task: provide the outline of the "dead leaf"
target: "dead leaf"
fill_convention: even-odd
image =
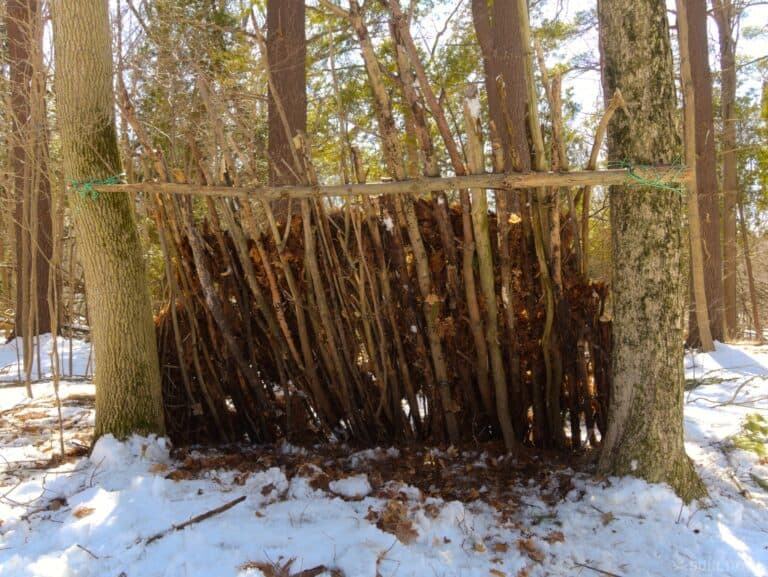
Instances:
[[[486,548],[484,544],[480,542],[478,542],[473,545],[473,550],[476,552],[482,553],[486,552]]]
[[[438,304],[442,302],[442,300],[438,295],[434,293],[431,293],[424,299],[426,303],[433,306]]]
[[[507,577],[507,573],[504,572],[497,569],[491,568],[489,571],[491,575],[493,575],[496,577]]]
[[[492,547],[492,551],[496,553],[507,553],[509,548],[508,544],[503,542],[495,542]]]
[[[531,569],[531,567],[529,566],[525,566],[519,570],[516,577],[529,577]]]
[[[45,509],[51,511],[56,511],[68,504],[66,498],[62,497],[56,497],[49,502]]]
[[[602,523],[605,527],[606,526],[616,519],[612,512],[608,511],[609,512],[602,513],[602,518],[601,516]]]
[[[377,528],[394,535],[404,544],[409,544],[415,540],[419,535],[417,531],[413,528],[413,523],[408,517],[408,508],[402,503],[393,499],[388,502],[377,523]]]
[[[438,517],[440,513],[440,510],[438,506],[432,503],[430,503],[425,506],[425,515],[430,518],[434,519]]]
[[[526,554],[531,559],[541,563],[545,560],[545,556],[543,552],[536,546],[535,542],[531,539],[520,539],[517,543],[518,548],[521,552]]]
[[[154,474],[157,473],[162,473],[168,470],[168,466],[162,463],[158,463],[154,465],[149,469],[149,472]]]
[[[558,542],[565,542],[564,534],[560,531],[551,531],[544,539],[545,541],[551,544]]]
[[[275,490],[275,485],[272,483],[270,483],[261,488],[261,493],[264,497],[268,495]]]
[[[80,506],[71,513],[77,518],[80,519],[84,518],[92,514],[96,510],[93,508],[84,506]]]
[[[193,478],[193,472],[183,469],[176,469],[164,477],[167,479],[173,480],[175,481],[188,480]]]

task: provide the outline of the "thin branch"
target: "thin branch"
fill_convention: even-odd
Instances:
[[[221,506],[196,516],[189,520],[179,524],[175,524],[170,527],[147,538],[144,541],[147,545],[164,537],[173,532],[181,530],[187,527],[201,522],[228,510],[245,500],[246,496],[244,495]]]

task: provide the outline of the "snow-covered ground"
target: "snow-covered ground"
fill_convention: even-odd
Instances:
[[[227,453],[187,452],[172,455],[163,439],[134,438],[124,443],[102,438],[89,458],[81,457],[93,421],[91,384],[63,382],[60,391],[68,457],[59,460],[57,407],[50,383],[33,384],[34,400],[25,400],[23,387],[0,387],[0,576],[155,577],[168,576],[241,577],[584,576],[768,575],[768,467],[764,456],[768,439],[768,412],[768,347],[718,345],[715,354],[686,356],[686,447],[708,486],[710,499],[685,507],[669,489],[633,479],[597,479],[561,465],[513,462],[512,458],[480,451],[379,449],[347,454],[342,447],[314,454],[292,446]],[[0,346],[0,365],[11,355]]]
[[[92,359],[92,348],[91,343],[62,337],[57,337],[57,351],[59,359],[59,375],[70,378],[83,378],[91,375],[93,370]],[[22,339],[16,338],[7,343],[0,345],[0,387],[3,383],[23,381],[25,377],[23,366],[23,348]],[[33,382],[52,378],[52,338],[50,334],[46,334],[39,337],[39,347],[40,355],[34,354],[30,378]]]

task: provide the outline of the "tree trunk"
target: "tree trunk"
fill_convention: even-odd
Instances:
[[[705,489],[684,451],[683,440],[683,361],[682,333],[683,283],[680,261],[682,234],[682,196],[667,190],[648,187],[628,188],[614,185],[610,192],[612,227],[614,309],[611,405],[607,432],[599,466],[604,474],[635,475],[652,482],[667,482],[686,501],[703,496]],[[631,119],[623,115],[616,116],[608,131],[609,158],[643,164],[669,163],[678,155],[679,139],[674,127],[675,90],[665,2],[661,0],[598,0],[604,95],[611,95],[619,87],[631,111]]]
[[[516,0],[495,0],[489,9],[488,0],[472,0],[473,19],[476,32],[483,56],[490,117],[499,132],[505,154],[505,168],[524,172],[530,170],[531,164],[528,140],[526,132],[526,88],[524,54],[520,30],[520,14]],[[500,95],[497,87],[497,79],[499,75],[503,80],[506,90]],[[508,115],[509,123],[505,122],[505,115]]]
[[[708,58],[707,15],[706,0],[685,0],[688,29],[688,49],[690,56],[691,77],[695,96],[695,134],[697,194],[699,201],[699,212],[704,252],[704,267],[705,285],[711,332],[713,339],[724,341],[722,255],[720,240],[720,209],[718,191],[712,97],[712,81]],[[696,316],[691,314],[691,336],[696,334]]]
[[[720,110],[722,123],[721,150],[722,160],[723,216],[723,272],[724,294],[725,336],[728,340],[735,338],[738,332],[737,297],[737,223],[736,214],[738,193],[736,135],[736,64],[735,60],[736,42],[733,34],[736,15],[733,0],[713,0],[714,12],[718,30],[720,53],[721,81],[721,106]]]
[[[54,0],[53,9],[57,105],[65,173],[76,191],[72,199],[79,250],[85,274],[93,341],[96,354],[96,438],[109,433],[121,439],[131,434],[165,433],[157,349],[144,263],[130,198],[122,193],[90,194],[84,182],[111,177],[121,172],[113,109],[111,41],[107,0]]]
[[[748,281],[748,286],[752,310],[753,322],[757,342],[762,345],[765,341],[760,313],[759,303],[751,260],[749,238],[749,233],[744,214],[743,202],[740,198],[738,202],[739,221]]]
[[[715,350],[713,339],[710,329],[708,302],[706,296],[704,257],[704,246],[702,241],[701,226],[698,198],[698,160],[695,149],[698,129],[695,116],[697,98],[692,80],[688,35],[689,31],[686,4],[685,0],[678,0],[678,35],[680,47],[680,65],[684,103],[685,161],[691,171],[691,179],[687,185],[687,191],[690,252],[691,289],[695,322],[698,332],[694,337],[700,345],[702,352],[710,352]],[[694,333],[689,333],[690,339]]]
[[[47,297],[48,293],[49,263],[52,253],[52,224],[50,204],[50,184],[47,171],[48,134],[45,101],[45,73],[42,56],[42,11],[38,0],[8,0],[6,11],[6,22],[9,50],[11,121],[11,165],[13,174],[14,196],[16,200],[14,225],[16,242],[17,289],[15,319],[15,335],[28,336],[50,332],[51,326]],[[30,311],[34,312],[35,319],[30,322]]]
[[[269,92],[268,109],[268,151],[270,158],[270,183],[276,185],[299,184],[301,169],[295,165],[292,140],[297,132],[306,133],[307,125],[306,72],[305,0],[268,0],[267,5],[267,58],[272,80]],[[279,200],[273,203],[273,211],[278,220],[285,218],[289,201]],[[283,110],[291,134],[288,134],[281,115],[280,106]]]

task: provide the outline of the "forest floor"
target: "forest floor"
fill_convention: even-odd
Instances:
[[[93,424],[93,386],[81,377],[87,371],[89,348],[86,343],[74,343],[72,370],[60,386],[65,457],[60,455],[58,410],[49,373],[50,356],[43,355],[40,382],[33,385],[34,399],[27,399],[24,387],[10,384],[17,376],[15,344],[0,345],[0,576],[70,577],[282,577],[575,576],[768,575],[768,347],[718,345],[715,354],[686,355],[686,448],[707,485],[710,498],[686,507],[666,486],[652,486],[636,479],[597,478],[588,474],[588,466],[550,459],[512,458],[491,447],[407,450],[387,448],[355,452],[341,445],[312,451],[290,445],[210,451],[171,450],[163,439],[135,437],[122,444],[109,437],[101,439],[86,457]],[[69,355],[69,345],[62,340],[60,350]]]

